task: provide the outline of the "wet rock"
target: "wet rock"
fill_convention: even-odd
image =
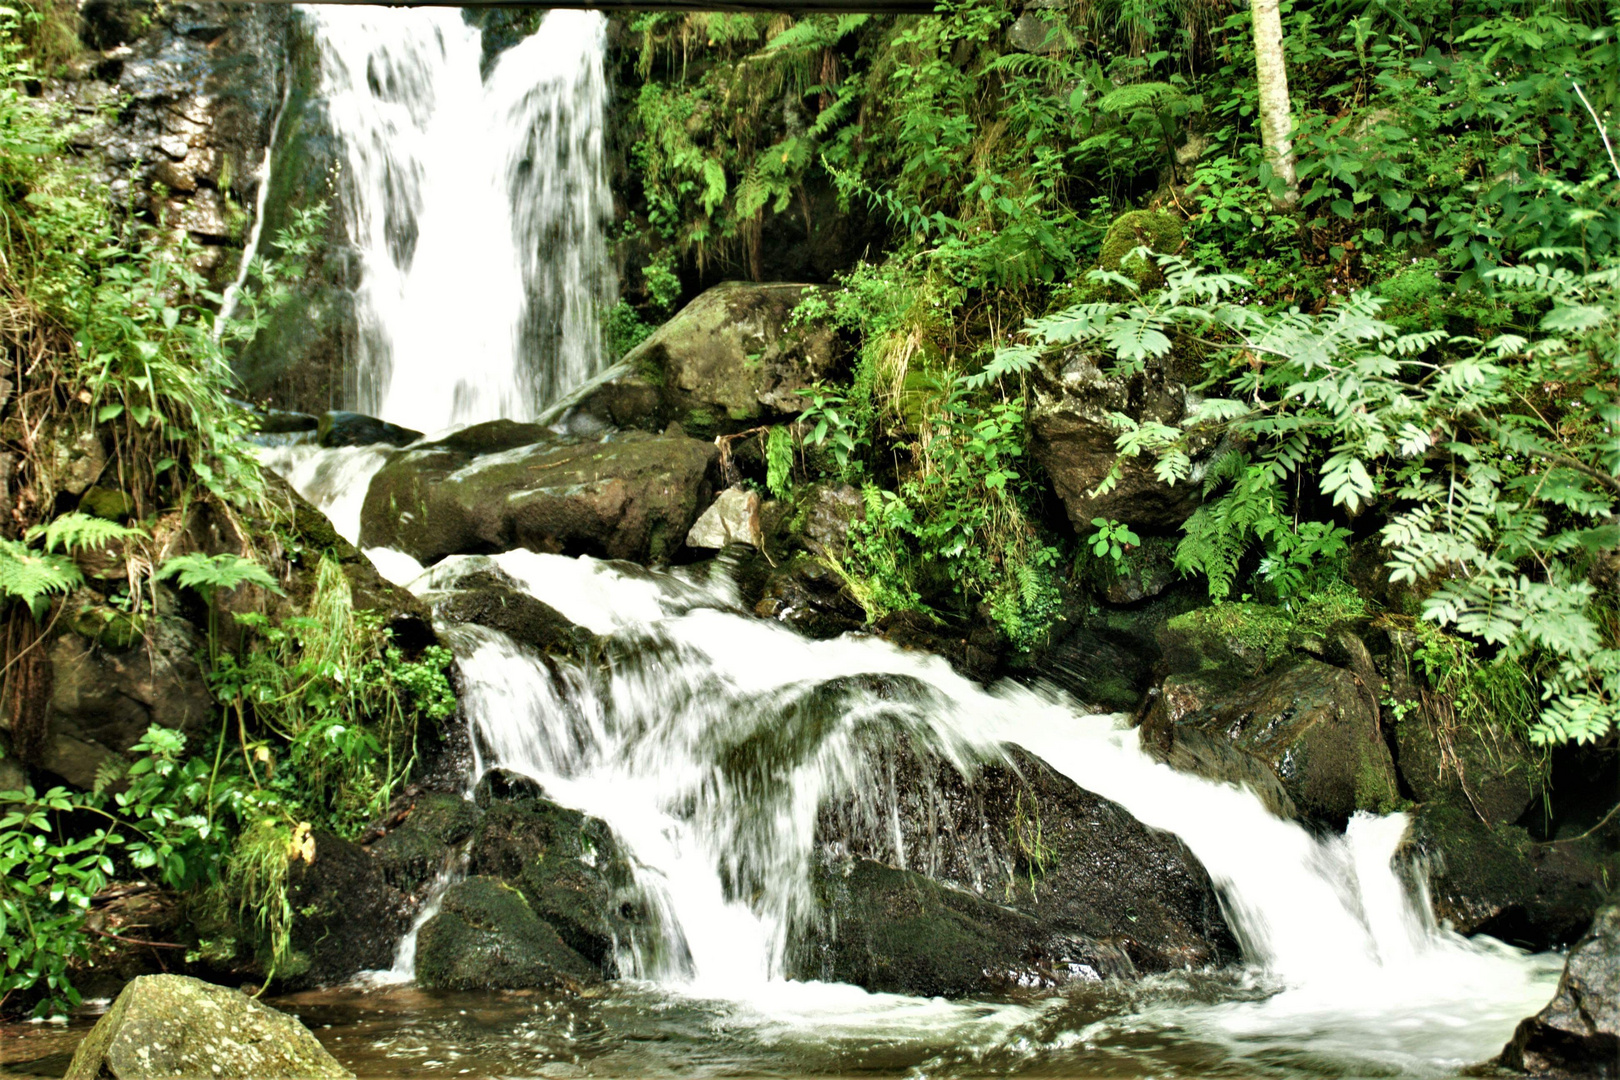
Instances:
[[[434,878],[474,829],[478,816],[477,808],[460,794],[428,793],[417,797],[403,821],[370,846],[370,853],[388,883],[405,894],[414,894]]]
[[[275,1010],[240,992],[179,975],[147,975],[131,981],[78,1047],[66,1075],[67,1080],[150,1080],[173,1077],[207,1077],[270,1080],[274,1078],[352,1078],[352,1074],[338,1063],[297,1018]]]
[[[775,568],[767,576],[754,607],[756,615],[784,623],[808,638],[827,639],[863,627],[866,621],[865,612],[847,591],[843,578],[821,560],[807,556],[797,556]]]
[[[1610,1078],[1620,1076],[1620,906],[1610,906],[1598,913],[1588,933],[1571,949],[1554,1000],[1536,1016],[1523,1020],[1496,1063],[1503,1067],[1540,1076]]]
[[[451,554],[494,553],[523,546],[538,551],[646,561],[669,558],[680,546],[711,489],[709,476],[719,456],[715,445],[688,438],[634,433],[581,441],[552,437],[498,453],[472,453],[453,441],[422,445],[395,456],[374,478],[361,511],[362,545],[398,548],[426,564]]]
[[[1385,811],[1397,803],[1398,793],[1393,761],[1380,732],[1377,692],[1348,670],[1308,659],[1267,677],[1233,685],[1205,676],[1178,676],[1167,679],[1140,732],[1144,749],[1175,767],[1214,779],[1243,784],[1256,792],[1273,812],[1288,817],[1297,813],[1341,826],[1357,810]]]
[[[698,549],[719,550],[734,542],[759,548],[762,543],[760,516],[760,499],[758,493],[742,487],[732,487],[723,491],[699,517],[686,537],[686,546]]]
[[[1130,605],[1159,596],[1178,579],[1179,575],[1173,564],[1174,542],[1164,538],[1148,538],[1132,552],[1122,573],[1110,576],[1102,585],[1101,591],[1104,599],[1111,605]]]
[[[996,993],[1019,987],[1049,987],[1077,979],[1087,981],[1135,974],[1123,951],[1079,937],[1054,942],[1038,918],[918,874],[863,858],[824,868],[816,879],[816,893],[826,923],[798,945],[798,961],[803,977],[852,983],[868,990],[928,997],[961,997]]]
[[[1395,726],[1399,772],[1417,802],[1445,801],[1474,811],[1492,824],[1510,824],[1519,820],[1539,791],[1539,772],[1529,747],[1517,735],[1501,729],[1501,724],[1483,731],[1476,723],[1459,723],[1454,716],[1438,716],[1422,706],[1403,717]]]
[[[538,918],[521,891],[493,877],[474,876],[449,887],[444,896],[441,910],[420,929],[417,942],[416,981],[423,988],[462,990],[536,988],[573,990],[597,980],[595,968],[565,943],[554,928]]]
[[[1154,475],[1154,462],[1147,456],[1122,461],[1119,482],[1105,494],[1091,494],[1109,475],[1117,459],[1116,440],[1119,432],[1111,420],[1113,413],[1174,426],[1188,410],[1188,386],[1169,360],[1148,362],[1144,371],[1130,375],[1104,374],[1090,352],[1074,350],[1063,355],[1058,371],[1036,382],[1030,415],[1031,453],[1046,470],[1076,532],[1084,536],[1096,531],[1093,518],[1120,520],[1141,533],[1171,533],[1190,516],[1199,503],[1197,479],[1168,486]],[[1208,448],[1194,447],[1195,455]],[[1196,456],[1195,471],[1203,457]]]
[[[316,442],[326,448],[383,444],[402,447],[422,438],[423,433],[355,412],[329,411],[322,414],[318,421]]]
[[[540,801],[547,800],[544,788],[532,778],[506,768],[497,767],[486,770],[474,788],[474,803],[479,810],[486,810],[496,803],[507,802]]]
[[[86,0],[80,8],[81,24],[81,39],[94,49],[107,50],[138,39],[150,29],[156,5],[155,0]]]
[[[260,435],[288,435],[319,431],[321,420],[317,416],[297,411],[246,405],[253,428]]]
[[[820,557],[841,555],[847,545],[849,531],[856,522],[865,520],[865,510],[860,490],[851,485],[838,483],[818,483],[810,485],[798,496],[789,528],[794,538],[811,554]]]
[[[385,969],[391,965],[397,941],[409,926],[404,895],[386,881],[383,866],[357,845],[330,833],[314,833],[314,860],[293,859],[288,868],[287,899],[293,913],[289,959],[274,975],[285,990],[339,984],[366,970]]]
[[[475,569],[457,575],[446,587],[423,593],[423,598],[440,624],[474,624],[498,631],[542,655],[586,657],[592,654],[596,641],[596,636],[524,590],[492,561],[476,557]]]
[[[555,930],[566,944],[606,977],[615,976],[614,943],[631,940],[644,917],[642,898],[635,888],[630,864],[609,827],[601,821],[542,798],[526,798],[520,801],[491,801],[478,824],[469,849],[469,873],[500,880],[519,890],[533,913]]]
[[[910,870],[1036,920],[1048,968],[1063,970],[1062,954],[1093,942],[1128,958],[1130,968],[1143,974],[1221,964],[1239,955],[1207,873],[1177,837],[1145,827],[1120,806],[1083,789],[1024,751],[1012,751],[1007,761],[983,765],[966,778],[945,759],[880,738],[866,747],[869,778],[852,797],[824,809],[815,834],[824,849]],[[896,684],[883,691],[905,703],[914,692]],[[1125,969],[1115,964],[1101,974],[1117,974]]]
[[[1470,809],[1435,802],[1414,809],[1402,860],[1426,878],[1435,916],[1463,934],[1485,933],[1515,945],[1540,950],[1568,945],[1583,933],[1606,898],[1608,883],[1620,879],[1620,856],[1604,852],[1595,837],[1571,842],[1538,843],[1521,827],[1502,824],[1487,827]]]
[[[842,358],[842,349],[832,328],[818,321],[789,326],[794,307],[820,287],[800,284],[729,282],[703,292],[623,359],[630,373],[603,385],[579,405],[579,410],[621,427],[658,431],[673,420],[694,436],[710,437],[797,415],[806,403],[800,392],[812,383],[832,376]]]

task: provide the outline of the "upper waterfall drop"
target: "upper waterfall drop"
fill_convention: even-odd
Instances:
[[[605,20],[598,13],[548,12],[537,33],[500,55],[485,78],[481,32],[452,9],[383,10],[323,4],[302,9],[313,25],[322,56],[322,92],[345,161],[337,181],[339,212],[358,253],[357,325],[344,390],[348,406],[424,431],[500,418],[524,420],[595,373],[602,362],[601,315],[618,290],[606,249],[612,206],[603,136],[607,98],[604,59]]]

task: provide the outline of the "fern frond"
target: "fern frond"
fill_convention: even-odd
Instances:
[[[0,540],[0,596],[22,600],[38,616],[41,612],[40,602],[51,595],[65,595],[83,583],[83,574],[74,562],[65,555],[33,551],[16,541]]]
[[[28,530],[27,537],[30,541],[44,537],[46,552],[88,550],[104,548],[114,541],[138,537],[146,535],[143,529],[124,526],[112,521],[75,511],[61,516],[44,525],[36,525]]]

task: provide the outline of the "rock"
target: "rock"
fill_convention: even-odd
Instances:
[[[798,496],[789,528],[796,540],[813,555],[824,558],[830,554],[836,557],[845,550],[849,531],[856,522],[865,520],[865,508],[860,490],[849,484],[835,483],[817,483],[806,486]]]
[[[698,549],[719,550],[734,542],[758,548],[762,546],[760,518],[760,499],[758,493],[743,487],[732,487],[723,491],[699,517],[686,537],[686,546]]]
[[[1173,426],[1188,413],[1188,389],[1170,359],[1149,361],[1143,371],[1131,375],[1103,374],[1090,351],[1072,350],[1063,355],[1058,372],[1036,380],[1029,418],[1032,454],[1049,475],[1077,535],[1095,533],[1094,518],[1119,520],[1141,533],[1171,533],[1190,517],[1199,502],[1197,482],[1207,447],[1194,445],[1193,477],[1172,486],[1157,479],[1150,455],[1124,460],[1117,484],[1108,493],[1091,494],[1109,475],[1117,459],[1116,441],[1119,431],[1110,419],[1114,413]]]
[[[1008,30],[1007,39],[1009,47],[1017,51],[1044,55],[1059,51],[1063,46],[1064,33],[1061,24],[1043,16],[1040,11],[1024,11]]]
[[[196,659],[204,644],[189,624],[175,616],[148,616],[144,636],[113,634],[113,641],[126,640],[125,649],[106,647],[71,632],[60,634],[49,646],[53,685],[47,734],[40,765],[80,788],[93,788],[97,768],[112,755],[122,754],[156,724],[186,733],[195,733],[217,719],[216,707]]]
[[[557,932],[563,941],[605,977],[615,976],[615,944],[632,940],[647,915],[628,860],[609,827],[601,821],[542,798],[490,802],[475,831],[469,849],[469,873],[500,880],[520,891],[532,912]]]
[[[1133,259],[1129,257],[1131,250],[1145,246],[1155,253],[1174,254],[1181,249],[1184,235],[1181,219],[1171,213],[1151,210],[1133,210],[1120,215],[1111,225],[1100,248],[1097,268],[1122,273],[1145,288],[1161,282],[1161,273],[1156,263],[1139,257]]]
[[[1385,811],[1397,804],[1398,792],[1393,761],[1380,732],[1377,689],[1365,685],[1352,672],[1309,658],[1268,677],[1234,685],[1196,675],[1168,678],[1140,731],[1144,748],[1163,761],[1210,778],[1247,785],[1276,813],[1288,817],[1297,813],[1342,826],[1356,810]]]
[[[115,522],[124,521],[136,511],[134,501],[128,493],[118,489],[98,485],[88,489],[81,495],[77,509],[83,513]]]
[[[790,318],[800,301],[820,291],[818,286],[780,283],[727,282],[705,291],[623,358],[632,373],[604,384],[579,405],[579,410],[616,425],[658,432],[671,422],[679,422],[688,434],[710,437],[794,416],[807,404],[799,391],[835,373],[843,353],[833,329],[821,320],[790,327]]]
[[[262,407],[245,403],[239,403],[248,411],[254,431],[262,435],[289,435],[319,431],[322,419],[312,414],[297,411]]]
[[[93,49],[106,50],[139,39],[150,28],[156,5],[155,0],[85,0],[80,9],[81,21],[81,38]]]
[[[554,608],[526,592],[494,562],[481,556],[463,557],[463,568],[445,586],[423,593],[422,598],[430,607],[437,622],[442,625],[471,623],[496,630],[540,654],[581,658],[591,656],[597,640],[593,633],[571,622]]]
[[[382,865],[357,845],[330,833],[314,833],[314,861],[291,860],[287,877],[287,900],[295,916],[291,924],[290,957],[274,975],[285,990],[344,983],[363,970],[386,969],[391,965],[396,944],[409,926],[404,895],[387,883]]]
[[[567,946],[554,928],[538,918],[520,890],[492,877],[473,876],[448,888],[440,911],[420,929],[417,942],[416,981],[422,988],[462,990],[537,988],[573,990],[595,981],[598,974],[586,960]]]
[[[1006,761],[984,764],[968,779],[945,759],[880,737],[865,746],[869,778],[850,798],[824,808],[815,836],[823,850],[908,869],[1034,919],[1041,930],[1035,939],[1049,968],[1063,969],[1062,953],[1101,944],[1127,958],[1129,968],[1142,974],[1218,965],[1239,955],[1207,873],[1176,836],[1147,828],[1118,805],[1085,790],[1025,752],[1013,749]],[[837,709],[848,691],[912,700],[918,690],[900,680],[866,679],[830,684],[819,691],[827,708]],[[812,723],[820,708],[805,710],[805,722]]]
[[[1620,1076],[1620,906],[1609,906],[1598,913],[1588,933],[1571,949],[1554,1000],[1535,1016],[1522,1021],[1496,1063],[1506,1068],[1541,1076],[1610,1078]]]
[[[66,433],[58,433],[58,440],[53,444],[54,454],[52,479],[60,489],[72,494],[82,494],[102,477],[106,470],[108,461],[105,449],[98,435],[91,430],[69,438],[60,437]]]
[[[340,1065],[297,1018],[267,1006],[240,992],[181,975],[147,975],[131,981],[79,1046],[66,1073],[67,1080],[155,1080],[174,1077],[261,1080],[281,1078],[350,1078],[354,1075]]]
[[[784,623],[802,635],[816,639],[828,639],[863,627],[867,621],[865,611],[848,592],[843,578],[820,559],[800,555],[771,570],[753,607],[755,614]]]
[[[1445,801],[1476,812],[1492,824],[1510,824],[1519,820],[1540,790],[1539,774],[1529,747],[1517,736],[1504,730],[1480,731],[1476,724],[1459,722],[1453,717],[1437,717],[1421,706],[1401,718],[1395,726],[1397,761],[1401,776],[1417,802]]]
[[[1159,596],[1181,576],[1172,563],[1175,543],[1167,538],[1149,537],[1131,553],[1122,573],[1108,578],[1101,590],[1104,598],[1110,605],[1130,605]]]
[[[1485,933],[1509,943],[1536,950],[1566,946],[1582,934],[1606,898],[1607,883],[1620,879],[1620,855],[1604,854],[1595,837],[1573,842],[1537,843],[1523,827],[1502,824],[1486,827],[1471,810],[1441,802],[1416,807],[1402,852],[1404,863],[1426,878],[1434,915],[1462,934]]]
[[[362,545],[398,548],[427,565],[454,553],[493,553],[524,546],[537,551],[645,561],[669,558],[681,545],[710,489],[709,475],[719,456],[713,443],[633,432],[597,440],[575,441],[554,437],[498,453],[472,454],[453,441],[421,445],[396,456],[375,475],[361,511]],[[477,436],[474,428],[460,434],[462,442]]]
[[[433,879],[458,847],[471,835],[478,818],[478,809],[460,794],[428,793],[417,797],[404,820],[370,846],[370,853],[388,884],[407,894],[414,894]]]
[[[355,412],[327,411],[319,417],[316,441],[323,448],[382,444],[403,447],[423,437],[423,433]]]
[[[505,768],[496,767],[486,770],[477,782],[474,792],[474,803],[479,810],[488,810],[492,805],[502,802],[542,801],[547,799],[544,788],[532,778]]]
[[[20,792],[27,786],[28,772],[25,766],[13,755],[9,740],[0,733],[0,792]]]
[[[1079,938],[1054,945],[1037,918],[912,872],[863,858],[823,869],[816,881],[817,900],[827,919],[825,927],[799,945],[798,965],[803,977],[852,983],[872,991],[931,997],[962,997],[996,993],[1019,987],[1049,987],[1077,979],[1088,981],[1134,974],[1129,960],[1120,950]]]

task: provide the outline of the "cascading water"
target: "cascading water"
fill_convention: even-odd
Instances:
[[[605,240],[612,209],[603,139],[607,92],[603,66],[604,19],[593,13],[551,11],[535,34],[500,55],[486,79],[482,73],[482,36],[453,9],[390,11],[341,5],[304,7],[321,46],[323,99],[345,158],[339,181],[340,211],[359,257],[358,326],[345,389],[349,407],[424,431],[497,418],[524,420],[598,370],[602,359],[601,314],[617,292]]]

